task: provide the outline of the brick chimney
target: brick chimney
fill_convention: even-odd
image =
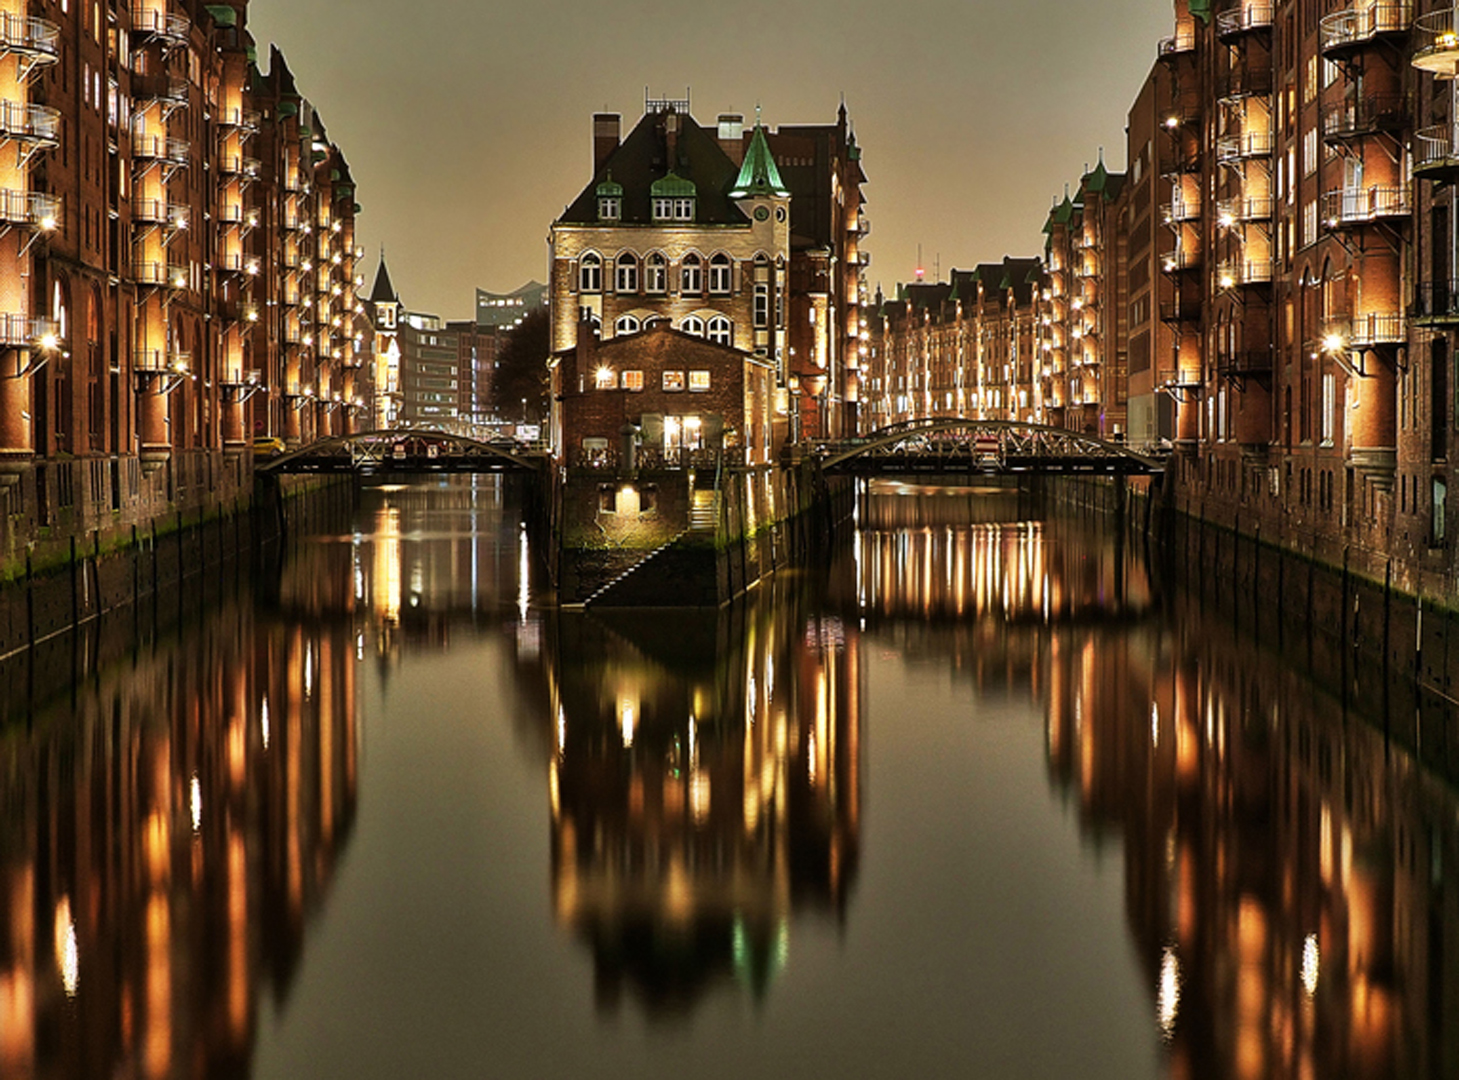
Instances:
[[[676,171],[678,164],[677,146],[681,121],[679,115],[671,109],[665,117],[664,122],[667,156],[666,168],[670,172]]]
[[[593,118],[594,162],[593,171],[595,175],[602,169],[607,159],[620,144],[621,119],[620,114],[598,113]]]

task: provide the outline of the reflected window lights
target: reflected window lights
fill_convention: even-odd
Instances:
[[[1159,982],[1157,989],[1157,1018],[1163,1037],[1168,1041],[1173,1039],[1178,1018],[1181,993],[1181,970],[1175,946],[1166,946],[1163,954]]]
[[[192,829],[195,834],[200,833],[202,821],[202,796],[200,779],[195,772],[190,779],[190,805]]]
[[[261,702],[260,715],[260,730],[263,748],[266,752],[270,746],[270,715],[268,698],[264,697]]]
[[[54,919],[54,945],[58,971],[61,977],[63,989],[68,998],[76,998],[79,987],[79,952],[76,928],[72,914],[69,896],[62,896],[57,904]]]
[[[1309,932],[1304,941],[1301,965],[1301,979],[1305,993],[1310,998],[1315,996],[1318,984],[1320,971],[1320,954],[1317,935]]]
[[[618,708],[618,719],[623,748],[628,749],[633,746],[637,716],[637,702],[619,699]]]

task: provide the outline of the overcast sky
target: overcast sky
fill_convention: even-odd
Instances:
[[[1042,216],[1104,145],[1111,168],[1123,166],[1125,116],[1172,22],[1172,0],[747,0],[731,5],[661,0],[537,0],[515,4],[482,0],[251,0],[250,24],[265,63],[268,42],[277,43],[351,165],[364,211],[358,223],[368,285],[383,242],[395,284],[407,306],[453,318],[471,317],[475,287],[505,292],[545,273],[548,225],[591,178],[591,113],[621,112],[625,131],[641,116],[645,87],[662,97],[690,95],[697,120],[711,125],[720,111],[763,112],[766,124],[832,122],[842,95],[865,154],[872,286],[912,279],[920,243],[927,272],[1040,251]]]

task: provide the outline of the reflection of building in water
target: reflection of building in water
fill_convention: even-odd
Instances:
[[[1453,791],[1369,725],[1224,627],[1208,626],[1161,639],[1073,631],[1059,635],[1051,665],[1048,722],[1049,762],[1058,782],[1078,792],[1088,828],[1119,831],[1125,843],[1129,913],[1176,1077],[1377,1077],[1450,1075],[1459,1056],[1459,1028],[1450,1021],[1459,1002],[1459,810]],[[1196,613],[1184,625],[1200,627]]]
[[[0,1075],[7,1077],[246,1076],[256,1022],[258,990],[267,983],[282,996],[302,951],[305,918],[322,901],[353,822],[357,798],[357,743],[354,665],[346,640],[293,627],[258,626],[236,601],[176,642],[146,649],[129,668],[104,672],[71,699],[38,712],[28,731],[12,731],[0,746],[5,809],[0,819]]]
[[[857,865],[860,821],[860,679],[854,630],[823,621],[797,623],[798,604],[768,589],[756,603],[730,613],[614,620],[612,630],[592,619],[565,619],[559,630],[553,690],[557,731],[549,778],[553,821],[553,889],[557,918],[583,935],[593,946],[600,1002],[615,1006],[626,982],[655,1014],[687,1009],[714,981],[734,977],[758,995],[787,959],[794,910],[805,905],[842,918]]]
[[[499,616],[526,599],[519,586],[530,578],[530,559],[525,531],[520,529],[522,490],[509,479],[498,476],[461,476],[409,485],[387,484],[362,488],[356,530],[335,543],[319,537],[294,549],[281,579],[279,603],[292,617],[346,619],[356,623],[361,650],[368,644],[384,663],[398,658],[403,648],[443,649],[449,645],[452,626],[474,624],[484,613]]]

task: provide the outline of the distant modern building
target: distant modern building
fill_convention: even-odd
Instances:
[[[548,304],[548,287],[534,279],[511,293],[501,294],[478,289],[476,293],[476,324],[481,327],[509,329],[519,324],[525,316],[533,310],[546,308]]]

